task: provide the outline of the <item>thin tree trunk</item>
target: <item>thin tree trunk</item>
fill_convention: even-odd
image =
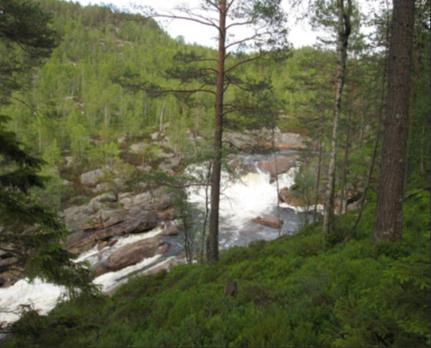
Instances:
[[[429,167],[428,168],[429,185],[431,188],[431,140],[428,141],[429,150],[428,148],[429,154],[428,152],[429,159],[428,163]],[[431,40],[428,41],[429,54],[430,54],[428,58],[429,60],[429,69],[430,73],[429,80],[429,91],[431,95]],[[429,234],[431,240],[431,189],[429,192]],[[428,119],[428,134],[431,134],[431,112],[429,112]],[[430,264],[430,273],[429,273],[431,276],[431,261]],[[431,252],[429,253],[430,257],[430,262],[431,260]],[[430,245],[430,252],[431,250],[431,243],[429,243]],[[428,2],[428,5],[430,5],[430,2]],[[431,299],[431,293],[430,295],[430,301]],[[430,94],[430,98],[431,100],[431,96]]]
[[[218,235],[219,233],[219,216],[220,194],[221,167],[222,153],[223,112],[224,82],[224,78],[226,47],[225,48],[226,36],[226,13],[227,11],[226,0],[220,0],[219,5],[219,42],[218,53],[217,76],[216,84],[215,119],[214,139],[213,150],[213,160],[211,180],[211,205],[209,223],[209,233],[207,245],[207,255],[208,261],[213,262],[217,261],[219,257]]]
[[[349,162],[350,137],[351,133],[350,121],[351,119],[351,113],[349,112],[347,120],[347,128],[346,139],[344,148],[343,169],[341,183],[341,189],[340,200],[339,213],[344,214],[347,210],[347,195],[346,190],[347,182],[347,178]]]
[[[404,191],[407,150],[410,89],[411,52],[413,37],[414,13],[414,1],[408,0],[394,0],[389,55],[389,64],[387,104],[384,122],[384,129],[380,177],[378,191],[376,217],[374,232],[374,238],[376,242],[387,240],[400,240],[402,231],[402,202]]]
[[[210,211],[209,206],[209,189],[211,173],[211,164],[209,164],[207,170],[207,174],[205,180],[205,207],[203,224],[202,229],[201,247],[200,252],[200,262],[203,263],[204,261],[205,248],[206,234],[208,221],[209,211]]]
[[[363,193],[360,199],[360,205],[359,212],[354,224],[353,228],[353,232],[356,233],[356,230],[362,217],[365,205],[366,198],[371,184],[372,174],[373,176],[374,170],[379,144],[380,134],[381,130],[381,126],[380,125],[381,121],[379,121],[379,125],[377,130],[376,131],[376,136],[373,149],[373,152],[369,168]]]
[[[337,0],[339,28],[338,30],[337,49],[336,95],[335,96],[335,106],[332,131],[330,160],[328,170],[328,179],[326,195],[323,228],[323,233],[328,234],[333,230],[334,201],[335,193],[336,169],[336,153],[338,129],[338,125],[341,111],[342,95],[344,86],[347,57],[348,41],[351,31],[350,18],[352,5],[351,0],[347,0],[347,11],[344,7],[344,0]]]
[[[317,207],[319,203],[320,199],[320,193],[321,171],[322,160],[323,150],[323,116],[321,118],[321,127],[319,131],[318,152],[318,163],[316,179],[315,196],[315,203],[313,215],[313,222],[317,222]]]
[[[280,205],[280,191],[278,175],[278,167],[276,150],[275,137],[275,126],[274,124],[271,130],[271,139],[273,155],[275,174],[276,189],[277,199],[276,216],[278,220],[280,223],[278,229],[278,234],[279,238],[281,236],[282,226],[281,222]]]

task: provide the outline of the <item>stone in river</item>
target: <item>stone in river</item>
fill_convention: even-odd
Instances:
[[[283,221],[278,218],[274,216],[268,215],[263,215],[253,219],[252,221],[258,224],[272,228],[277,229],[281,228],[282,224],[283,226]]]

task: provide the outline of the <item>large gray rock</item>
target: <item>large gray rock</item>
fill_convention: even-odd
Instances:
[[[296,166],[296,157],[292,156],[278,156],[270,160],[262,160],[257,163],[257,167],[261,169],[270,173],[271,177],[275,177],[275,176],[286,172],[291,168]]]
[[[157,213],[154,211],[142,211],[133,215],[128,214],[122,215],[108,215],[107,221],[105,221],[105,226],[103,223],[99,224],[88,225],[87,228],[79,230],[69,235],[66,241],[66,248],[73,253],[80,253],[93,247],[101,241],[106,241],[116,236],[145,232],[151,230],[157,226],[158,222]]]
[[[245,150],[250,149],[256,146],[256,138],[254,137],[250,134],[245,133],[229,132],[225,132],[223,136],[223,142],[236,149],[237,150]]]
[[[137,194],[129,193],[123,193],[116,195],[112,193],[108,193],[94,197],[88,204],[69,208],[63,212],[65,223],[72,232],[65,243],[68,250],[74,253],[80,253],[89,249],[102,241],[107,241],[117,236],[148,231],[154,228],[162,221],[172,219],[176,217],[176,212],[171,209],[173,206],[173,197],[160,189],[150,192],[146,192]]]

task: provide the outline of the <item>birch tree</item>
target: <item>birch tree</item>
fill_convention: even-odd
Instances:
[[[336,76],[335,101],[332,125],[330,154],[329,159],[325,205],[323,227],[323,231],[326,235],[332,231],[334,209],[335,191],[336,169],[337,142],[339,122],[341,116],[342,100],[344,86],[345,82],[347,57],[350,36],[352,32],[352,23],[353,5],[352,0],[334,0],[330,1],[317,1],[315,6],[316,10],[316,17],[324,27],[336,29],[336,51],[337,57]]]

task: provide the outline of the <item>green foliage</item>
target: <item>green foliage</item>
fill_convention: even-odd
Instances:
[[[358,239],[353,238],[330,247],[326,247],[318,226],[311,225],[294,236],[285,236],[271,242],[258,241],[245,248],[232,248],[223,252],[218,265],[185,265],[151,276],[137,277],[118,290],[112,298],[80,298],[60,305],[46,317],[25,317],[16,324],[16,335],[6,343],[6,347],[25,346],[29,347],[50,345],[103,347],[110,346],[163,347],[333,347],[418,347],[429,347],[431,343],[428,322],[430,281],[427,276],[429,239],[421,240],[412,237],[420,233],[426,238],[425,226],[429,217],[421,213],[416,213],[418,224],[407,232],[404,239],[389,246],[372,246],[370,229],[363,231]],[[226,296],[223,290],[226,282],[234,280],[238,286],[237,296]],[[348,226],[354,216],[347,214],[337,225],[346,227],[345,234],[349,235]],[[408,205],[411,212],[420,212],[422,203],[421,199]],[[372,214],[367,212],[362,223],[372,225]],[[34,325],[33,330],[23,330],[30,325]]]
[[[70,254],[60,246],[60,240],[66,236],[66,229],[52,208],[47,208],[35,199],[33,191],[43,189],[47,179],[41,176],[47,165],[55,165],[59,158],[58,146],[54,141],[45,153],[48,163],[32,155],[19,140],[16,134],[8,128],[9,117],[0,115],[0,248],[6,255],[15,257],[18,263],[14,266],[22,267],[31,278],[41,276],[48,280],[63,284],[72,290],[75,286],[90,290],[88,272],[70,261]],[[32,67],[40,63],[40,59],[49,55],[56,44],[56,35],[49,25],[50,16],[44,12],[38,4],[32,1],[21,0],[15,1],[5,0],[1,2],[0,49],[8,49],[8,54],[1,56],[0,84],[2,88],[0,94],[0,106],[8,104],[13,91],[24,87],[21,78],[29,73]],[[39,129],[43,118],[39,115],[35,118]]]

